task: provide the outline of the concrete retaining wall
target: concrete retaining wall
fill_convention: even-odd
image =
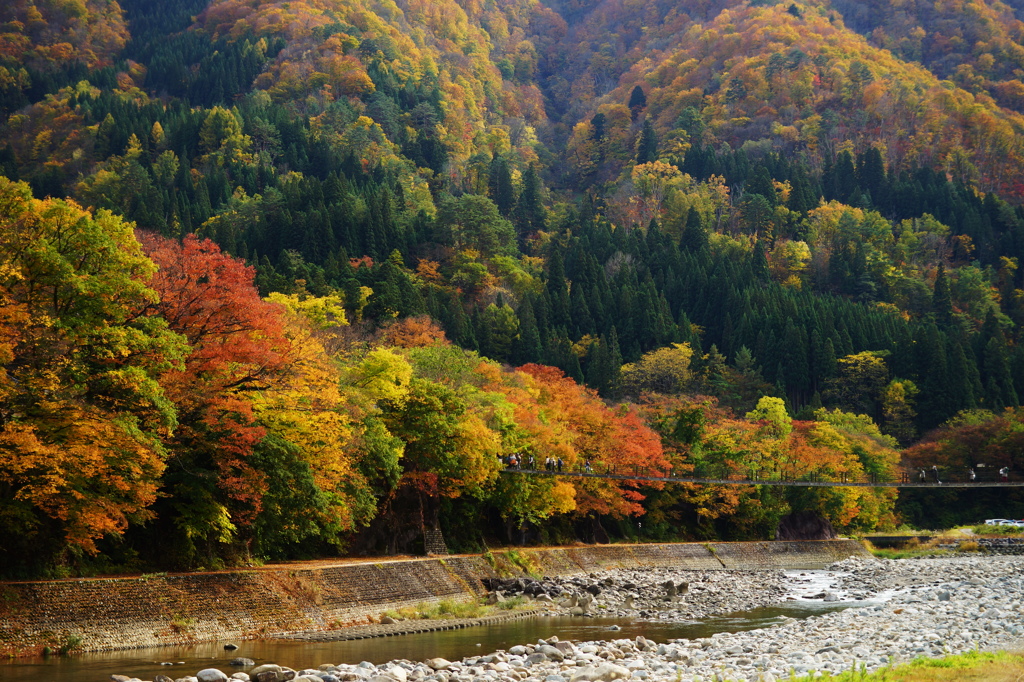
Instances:
[[[448,599],[466,599],[484,593],[480,578],[520,574],[529,571],[549,576],[568,576],[618,568],[671,567],[686,570],[820,568],[846,557],[866,554],[859,542],[841,540],[817,542],[774,542],[587,546],[406,560],[326,562],[214,573],[13,583],[0,583],[0,656],[30,655],[78,641],[81,649],[93,651],[206,641],[253,638],[304,631],[321,631],[376,622],[383,611]]]

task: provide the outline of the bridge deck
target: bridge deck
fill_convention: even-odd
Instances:
[[[727,485],[761,485],[803,487],[843,487],[920,488],[938,489],[949,488],[1001,488],[1024,487],[1024,480],[1001,481],[991,480],[926,482],[882,480],[796,480],[777,478],[706,478],[654,475],[639,472],[631,473],[603,473],[580,471],[555,471],[515,468],[504,468],[501,473],[514,474],[606,479],[664,483],[685,483]]]

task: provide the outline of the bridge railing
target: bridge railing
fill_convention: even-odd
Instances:
[[[669,470],[635,465],[616,465],[584,462],[547,469],[543,464],[531,469],[528,465],[519,465],[511,468],[532,473],[572,474],[584,476],[655,481],[659,479],[680,480],[719,481],[756,484],[760,482],[820,484],[827,483],[875,485],[895,484],[905,486],[926,485],[940,485],[944,482],[963,484],[971,483],[1020,482],[1024,477],[1015,472],[1003,472],[994,468],[974,472],[973,478],[969,469],[957,470],[946,468],[926,469],[903,468],[891,474],[872,472],[853,474],[846,472],[809,472],[784,467],[773,469],[729,467],[725,465],[703,463],[690,467]]]

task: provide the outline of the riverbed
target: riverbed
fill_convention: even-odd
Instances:
[[[582,641],[641,636],[660,642],[681,638],[707,637],[720,632],[735,632],[766,627],[844,607],[820,602],[804,602],[723,615],[689,622],[636,621],[613,617],[538,616],[471,628],[370,639],[320,642],[316,641],[272,640],[240,641],[238,650],[226,652],[221,643],[208,643],[187,647],[164,647],[19,660],[0,665],[0,681],[45,680],[49,682],[105,682],[114,674],[127,674],[151,681],[158,673],[176,677],[210,667],[218,667],[229,672],[248,668],[231,668],[228,662],[237,657],[249,658],[258,664],[273,662],[296,669],[326,663],[358,664],[365,661],[380,665],[395,659],[424,660],[437,657],[456,660],[554,636],[562,640]]]
[[[553,603],[547,615],[479,628],[352,642],[238,642],[240,650],[226,653],[220,644],[174,650],[169,648],[85,655],[49,661],[21,661],[0,666],[0,679],[64,682],[104,682],[114,672],[152,681],[159,672],[172,680],[185,679],[203,669],[219,669],[239,680],[260,667],[226,665],[232,656],[243,656],[258,664],[271,661],[308,674],[301,682],[486,682],[511,679],[526,682],[597,682],[629,678],[657,682],[680,679],[771,680],[814,670],[838,671],[862,666],[872,669],[920,656],[939,656],[973,649],[1012,646],[1024,635],[1024,562],[1018,557],[986,557],[898,560],[853,559],[835,564],[828,572],[793,571],[782,576],[784,591],[758,590],[755,577],[719,573],[724,583],[691,581],[688,596],[657,608],[642,605],[645,617],[564,616],[567,607]],[[739,594],[771,594],[784,608],[671,620],[665,614],[680,613],[704,599],[726,603],[730,580]],[[779,576],[765,571],[766,588],[778,587]],[[667,601],[647,590],[646,598]],[[612,588],[601,593],[619,597]]]

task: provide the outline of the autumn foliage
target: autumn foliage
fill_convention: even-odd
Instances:
[[[643,398],[642,413],[659,432],[674,470],[698,478],[726,478],[810,480],[859,480],[866,472],[881,477],[895,476],[900,457],[891,438],[883,435],[868,417],[836,411],[819,410],[812,421],[791,419],[779,398],[762,397],[756,408],[741,419],[718,407],[714,399],[687,398],[650,394]],[[652,523],[685,525],[695,533],[713,536],[723,532],[772,532],[782,516],[793,511],[812,512],[830,520],[838,529],[867,530],[893,523],[894,490],[849,487],[799,488],[686,484],[661,491],[650,503]]]
[[[16,551],[35,544],[43,553],[68,548],[96,551],[96,541],[107,535],[124,533],[129,523],[149,519],[166,461],[162,440],[177,426],[177,410],[159,383],[161,374],[181,368],[185,346],[182,338],[169,330],[165,321],[140,315],[142,309],[158,300],[148,281],[156,267],[144,256],[129,227],[106,211],[93,215],[70,201],[33,199],[27,186],[0,179],[0,300],[2,304],[2,410],[0,434],[0,506],[5,550]]]
[[[0,56],[19,58],[32,65],[46,69],[57,69],[71,62],[78,61],[90,67],[95,67],[109,64],[115,54],[123,48],[128,38],[128,32],[122,9],[118,3],[93,0],[75,0],[70,2],[13,0],[0,7],[0,22],[4,22],[0,31]]]
[[[500,478],[503,457],[513,453],[560,458],[570,470],[586,463],[609,469],[655,473],[667,468],[658,438],[630,408],[613,408],[556,369],[534,364],[513,371],[448,344],[430,322],[407,321],[388,330],[392,348],[351,349],[341,365],[329,357],[321,341],[345,316],[324,317],[332,304],[307,296],[261,300],[253,284],[254,270],[208,241],[191,236],[179,241],[141,232],[137,240],[128,225],[104,212],[94,216],[67,202],[31,200],[24,185],[3,185],[6,216],[3,342],[5,412],[0,473],[6,494],[0,510],[24,536],[95,553],[99,539],[124,534],[131,522],[147,520],[162,532],[162,544],[180,565],[213,564],[249,552],[280,553],[283,541],[341,543],[346,534],[371,521],[380,504],[393,530],[410,521],[401,513],[418,507],[420,523],[436,523],[442,500],[463,498],[494,507],[516,525],[558,515],[622,517],[644,513],[637,482],[592,480],[576,482]],[[308,499],[295,500],[280,483],[307,491]],[[64,529],[62,537],[44,529],[55,523]]]
[[[440,528],[467,551],[493,538],[520,543],[617,537],[768,537],[786,511],[812,511],[853,532],[894,524],[894,497],[886,492],[655,484],[640,475],[893,476],[899,445],[911,445],[908,462],[962,468],[973,450],[1012,465],[1014,414],[1024,395],[1024,25],[998,0],[832,0],[828,3],[640,0],[569,1],[329,0],[12,0],[0,8],[0,560],[14,556],[23,575],[108,560],[130,566],[192,567],[354,552],[415,552]],[[616,479],[522,476],[502,471],[511,456],[615,473]]]

